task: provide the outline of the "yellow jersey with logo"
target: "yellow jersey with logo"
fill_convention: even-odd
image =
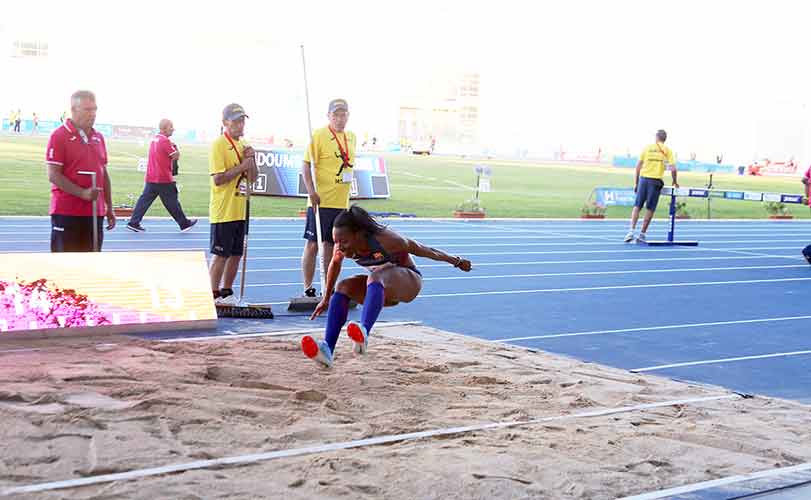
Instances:
[[[675,164],[673,152],[668,147],[661,143],[656,143],[646,147],[640,155],[640,160],[642,163],[640,174],[643,177],[655,179],[662,179],[665,171],[665,163],[670,164]]]
[[[321,207],[326,208],[347,209],[349,204],[351,182],[344,174],[352,175],[352,167],[355,163],[356,135],[350,131],[336,132],[334,137],[329,127],[324,127],[313,132],[312,142],[305,152],[304,161],[311,163],[311,154],[315,154],[315,186],[321,200]],[[349,166],[345,165],[341,155],[341,147],[347,152],[349,159]],[[308,206],[312,205],[308,198]],[[336,137],[341,146],[336,141]]]
[[[209,209],[210,223],[219,223],[246,220],[246,197],[239,192],[239,184],[244,176],[239,176],[224,184],[217,186],[214,182],[213,176],[238,166],[246,144],[242,139],[234,140],[234,144],[239,152],[239,156],[225,135],[220,135],[211,145],[209,159],[210,187],[210,204]]]

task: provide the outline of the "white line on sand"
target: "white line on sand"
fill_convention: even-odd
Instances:
[[[706,481],[678,487],[621,498],[620,500],[657,500],[715,487],[728,485],[742,482],[752,480],[768,478],[802,472],[811,471],[811,462],[798,465],[768,470]]]
[[[506,422],[493,422],[460,427],[441,428],[426,431],[382,436],[358,440],[324,444],[300,448],[198,461],[82,478],[13,487],[0,491],[0,496],[7,496],[24,493],[32,493],[85,486],[195,470],[226,466],[244,465],[264,461],[392,443],[513,427],[533,425],[554,421],[599,417],[671,406],[693,404],[714,401],[736,399],[741,396],[732,394],[668,401],[546,417],[522,421]]]

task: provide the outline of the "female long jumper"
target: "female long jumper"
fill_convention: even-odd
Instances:
[[[354,205],[348,210],[344,210],[336,217],[333,228],[334,254],[328,269],[324,296],[312,315],[311,320],[328,310],[325,339],[317,342],[312,336],[304,336],[301,341],[302,350],[306,356],[328,367],[332,366],[335,347],[341,330],[347,319],[350,299],[363,304],[360,322],[350,322],[347,328],[347,334],[355,344],[353,350],[359,354],[366,354],[369,334],[383,307],[414,300],[422,290],[422,276],[412,259],[412,255],[448,263],[468,273],[472,266],[469,260],[456,256],[451,256],[440,250],[428,247],[416,241],[407,238],[379,224],[361,207]],[[344,258],[349,258],[370,271],[368,275],[358,275],[342,280],[335,286]]]

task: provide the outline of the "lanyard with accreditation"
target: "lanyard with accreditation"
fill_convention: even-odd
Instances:
[[[247,191],[247,178],[245,173],[242,173],[237,182],[237,195],[245,195]],[[224,132],[224,136],[232,147],[237,157],[239,164],[243,163],[242,162],[242,157],[235,143],[228,132]]]
[[[337,174],[337,175],[341,176],[341,182],[346,183],[352,182],[352,177],[353,175],[351,171],[347,172],[342,172],[346,168],[351,169],[352,165],[350,162],[348,138],[345,132],[343,132],[345,146],[341,144],[340,140],[339,140],[335,130],[329,125],[329,129],[338,146],[342,160],[342,164]]]

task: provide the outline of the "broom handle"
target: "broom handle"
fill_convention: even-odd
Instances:
[[[305,99],[307,111],[307,119],[309,135],[310,163],[310,172],[314,191],[317,193],[316,170],[315,166],[316,162],[313,146],[313,135],[310,114],[309,96],[304,47],[302,43],[301,49],[305,94]],[[313,208],[315,218],[318,252],[323,252],[323,239],[320,221],[320,211],[318,205],[314,205]],[[324,263],[325,256],[321,254],[320,258],[316,257],[318,262],[319,270],[319,276],[322,294],[326,294],[325,286],[326,287]]]
[[[246,210],[245,231],[243,243],[243,248],[242,267],[240,279],[240,303],[244,298],[244,294],[246,279],[246,268],[248,256],[248,237],[249,231],[250,209],[250,202],[251,184],[246,176]]]

